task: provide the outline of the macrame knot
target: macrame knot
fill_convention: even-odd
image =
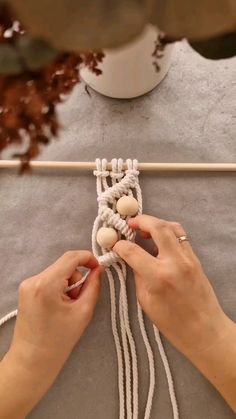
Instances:
[[[93,174],[97,177],[101,178],[105,178],[109,176],[110,174],[110,173],[107,169],[106,171],[107,164],[107,160],[105,159],[96,159],[96,162],[97,170],[94,170]]]
[[[138,169],[138,161],[129,159],[126,160],[127,170],[123,170],[124,164],[123,159],[119,158],[120,159],[112,159],[111,164],[111,171],[107,170],[107,159],[96,159],[96,169],[93,174],[97,177],[97,191],[98,211],[98,215],[93,233],[93,241],[95,242],[98,229],[102,226],[111,227],[118,231],[119,239],[123,237],[127,240],[134,241],[135,235],[134,231],[129,227],[125,218],[116,211],[116,201],[123,196],[132,194],[131,190],[137,190],[139,172]],[[99,249],[96,243],[93,244],[97,251],[97,255],[101,264],[108,267],[121,260],[115,252],[102,249],[101,248],[103,255],[99,256]],[[111,184],[109,186],[107,179],[105,179],[109,176],[111,180]],[[141,200],[139,203],[139,209],[141,206]],[[136,199],[140,199],[139,195]]]
[[[115,263],[119,262],[121,260],[120,258],[115,252],[111,251],[107,253],[98,257],[99,264],[105,267],[108,267]]]
[[[123,159],[120,158],[118,159],[113,158],[111,162],[112,168],[111,172],[110,170],[110,175],[111,179],[119,181],[124,177],[123,166]]]
[[[138,164],[138,160],[134,159],[135,160],[127,159],[126,162],[127,166],[127,170],[124,172],[127,174],[132,174],[137,178],[139,175]]]
[[[104,171],[94,170],[93,174],[97,177],[101,177],[101,178],[105,177],[105,178],[109,176],[109,171]]]
[[[134,233],[132,229],[128,226],[125,220],[121,218],[121,217],[118,213],[114,213],[114,212],[111,208],[101,205],[98,212],[102,221],[106,223],[106,225],[112,226],[117,230],[124,236],[125,236],[127,240],[133,240],[134,238]]]

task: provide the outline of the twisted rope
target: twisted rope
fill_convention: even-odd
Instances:
[[[123,347],[123,355],[124,367],[122,363],[123,378],[125,372],[126,406],[126,415],[127,419],[138,419],[138,379],[137,358],[135,344],[130,326],[128,310],[128,303],[126,285],[126,267],[124,262],[112,251],[107,251],[102,248],[102,255],[99,255],[99,250],[96,241],[96,236],[98,229],[101,225],[113,227],[121,234],[125,236],[127,240],[134,241],[135,235],[133,231],[127,226],[127,219],[125,219],[115,212],[116,208],[116,200],[125,195],[132,195],[135,193],[138,203],[139,209],[138,213],[142,214],[142,194],[138,179],[138,161],[128,159],[126,162],[128,169],[124,172],[122,171],[123,161],[114,159],[112,161],[112,171],[107,171],[107,161],[96,159],[97,170],[93,172],[97,176],[98,212],[98,216],[95,221],[92,235],[94,246],[99,262],[114,269],[118,277],[120,284],[120,292],[119,307],[121,335],[121,340]],[[138,302],[137,305],[139,326],[146,350],[149,364],[149,387],[144,416],[144,419],[150,419],[155,386],[155,369],[153,352],[148,337],[145,326],[142,310]],[[172,409],[174,419],[179,419],[178,409],[172,377],[167,357],[165,353],[159,332],[155,327],[154,329],[155,337],[166,374]],[[124,400],[124,386],[119,385],[120,402]],[[130,394],[131,388],[131,384],[130,375],[131,371],[130,364],[130,354],[131,356],[132,378],[132,394]],[[109,282],[113,279],[111,269],[109,269]],[[109,176],[111,179],[111,185],[109,188],[107,180]],[[118,361],[118,381],[121,375]]]
[[[125,373],[125,383],[126,405],[126,411],[127,417],[132,417],[132,397],[131,374],[131,370],[130,353],[127,334],[126,331],[124,314],[123,305],[124,305],[122,297],[121,287],[120,285],[119,306],[120,325],[121,333],[121,337],[123,348],[123,354]],[[111,164],[112,162],[112,170],[110,174],[112,186],[113,186],[122,179],[124,175],[122,171],[123,163],[123,159],[112,159]],[[108,184],[106,180],[104,180],[104,188],[108,190]],[[112,207],[114,212],[116,211],[116,203],[114,200]],[[122,265],[123,277],[126,278],[126,272],[123,271],[124,267],[126,269],[125,265]],[[123,280],[119,277],[119,273],[117,272],[120,282]],[[114,278],[111,279],[114,281]]]
[[[13,310],[13,311],[9,313],[0,319],[0,327],[5,323],[11,319],[17,316],[17,312],[18,312],[17,310]]]
[[[119,312],[120,316],[120,323],[124,362],[125,366],[125,381],[127,418],[137,418],[138,406],[138,377],[137,360],[135,344],[130,326],[128,307],[128,303],[126,285],[126,267],[123,261],[119,259],[121,270],[118,263],[114,263],[112,266],[118,277],[120,284]],[[122,169],[123,163],[122,159],[117,160],[113,158],[112,163],[113,176],[111,177],[113,186],[116,184],[116,180],[120,180],[123,176]],[[103,180],[103,187],[106,192],[109,188],[109,187],[105,177]],[[116,211],[116,202],[114,199],[113,204],[113,210]],[[98,196],[98,202],[101,207],[103,205],[102,200],[100,201]],[[118,220],[123,221],[123,220],[118,214]],[[109,225],[109,221],[105,221],[105,225]],[[134,394],[133,401],[132,398],[132,394]],[[134,238],[134,235],[132,231],[131,232]]]
[[[143,314],[141,307],[138,301],[137,302],[138,317],[139,325],[140,329],[143,340],[147,354],[149,367],[149,386],[147,400],[146,404],[145,409],[144,419],[149,419],[151,414],[153,399],[155,388],[155,370],[154,357],[152,349],[149,340],[145,326]],[[140,186],[138,180],[137,180],[135,184],[135,188],[134,188],[138,203],[138,215],[142,214],[142,194]],[[129,160],[127,160],[127,165],[129,169],[133,163]],[[131,188],[129,191],[129,195],[133,196],[133,192]]]
[[[92,249],[100,264],[105,266],[109,284],[111,309],[111,324],[117,356],[118,374],[119,404],[119,419],[138,419],[139,413],[138,382],[138,363],[135,343],[131,329],[129,318],[128,301],[126,285],[126,281],[127,273],[125,264],[116,253],[99,247],[97,243],[96,237],[98,229],[102,226],[107,226],[114,227],[119,233],[119,238],[122,234],[127,240],[134,241],[135,237],[135,233],[130,229],[127,223],[127,218],[121,217],[116,211],[116,200],[125,195],[135,195],[138,202],[138,214],[142,214],[142,195],[138,177],[139,175],[137,160],[132,160],[128,159],[126,162],[128,168],[124,173],[122,159],[112,159],[112,171],[107,170],[107,159],[96,159],[96,170],[93,172],[97,179],[96,183],[98,207],[98,215],[95,220],[92,231]],[[142,309],[137,301],[137,312],[140,329],[146,350],[149,366],[149,387],[144,415],[144,419],[150,419],[154,392],[155,388],[155,372],[154,357],[145,326]],[[161,339],[158,329],[154,325],[154,334],[164,367],[166,375],[173,415],[173,419],[179,419],[178,405],[176,399],[174,385],[168,361]],[[113,271],[118,277],[120,285],[119,306],[119,321],[120,331],[119,331],[117,319],[116,294]],[[0,319],[0,326],[18,314],[16,309]],[[65,291],[67,292],[83,284],[87,278],[89,271],[81,280],[70,286]],[[109,187],[108,180],[112,183]]]

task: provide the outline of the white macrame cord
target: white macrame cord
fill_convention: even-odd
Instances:
[[[139,412],[138,361],[135,342],[132,332],[129,317],[129,308],[126,283],[127,279],[126,263],[114,252],[100,247],[97,242],[97,233],[100,227],[112,227],[118,232],[119,237],[134,242],[135,234],[127,224],[128,217],[121,216],[116,210],[116,204],[118,199],[124,196],[134,196],[138,203],[138,214],[142,214],[142,195],[139,181],[138,160],[126,160],[127,170],[123,171],[124,163],[122,159],[112,159],[111,164],[112,170],[107,170],[108,163],[106,159],[96,159],[96,169],[94,173],[96,181],[98,208],[98,214],[94,222],[92,233],[92,249],[100,264],[105,266],[110,292],[111,316],[111,325],[117,356],[119,403],[119,419],[142,419]],[[146,350],[149,369],[149,385],[143,419],[150,419],[155,388],[155,369],[154,356],[145,326],[143,313],[137,301],[137,316],[141,334]],[[167,358],[161,339],[159,331],[154,326],[154,334],[163,364],[165,370],[172,409],[173,419],[179,419],[178,409],[172,376]],[[0,319],[0,326],[18,314],[16,309]],[[89,272],[78,282],[66,288],[66,292],[84,284]],[[119,284],[119,297],[117,300],[117,289],[115,283],[117,277]]]

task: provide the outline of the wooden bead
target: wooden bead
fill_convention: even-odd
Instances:
[[[96,238],[98,244],[102,247],[108,249],[112,248],[118,240],[118,234],[116,230],[114,228],[110,227],[102,227],[98,230]]]
[[[138,212],[138,203],[136,199],[134,197],[130,196],[122,196],[117,202],[117,210],[120,215],[125,216],[135,216]]]

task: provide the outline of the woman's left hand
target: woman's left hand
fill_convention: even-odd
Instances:
[[[100,279],[102,268],[94,256],[88,251],[68,251],[52,265],[39,274],[23,281],[19,289],[19,297],[18,312],[13,339],[10,349],[0,364],[0,418],[6,418],[17,419],[25,417],[45,393],[52,384],[74,347],[81,337],[91,319],[100,294]],[[87,267],[91,271],[81,289],[76,288],[68,293],[64,292],[68,286],[80,280],[82,275],[75,269],[79,266]],[[14,392],[14,404],[9,400]]]
[[[60,367],[66,360],[73,348],[80,338],[92,318],[95,307],[99,298],[101,269],[96,258],[88,251],[68,251],[53,264],[39,274],[23,281],[19,288],[19,300],[18,313],[12,345],[12,350],[21,351],[23,350],[32,354],[41,355],[45,358],[56,364]],[[80,266],[86,267],[92,270],[82,288],[76,288],[67,294],[65,292],[66,287],[80,280],[82,276],[80,272],[75,269]]]

